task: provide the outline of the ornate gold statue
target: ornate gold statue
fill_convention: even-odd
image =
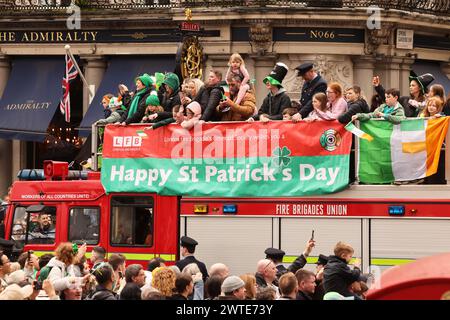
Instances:
[[[203,67],[202,63],[203,55],[203,49],[196,37],[189,37],[184,39],[182,50],[181,69],[183,78],[202,78],[202,71]]]
[[[188,8],[186,8],[184,12],[185,12],[186,19],[187,21],[191,21],[192,19],[192,10]]]

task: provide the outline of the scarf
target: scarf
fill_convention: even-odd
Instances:
[[[130,108],[128,114],[127,119],[129,119],[136,111],[141,98],[146,93],[147,89],[148,88],[143,88],[145,89],[142,89],[138,92],[135,95],[132,100]]]

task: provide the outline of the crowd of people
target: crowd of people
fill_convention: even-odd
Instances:
[[[199,79],[185,79],[180,85],[180,78],[174,73],[155,73],[154,77],[146,73],[135,78],[136,90],[132,93],[125,85],[121,84],[117,96],[110,94],[104,96],[102,102],[106,118],[98,120],[98,124],[127,125],[133,123],[148,123],[147,129],[156,129],[169,124],[179,125],[188,130],[204,122],[239,121],[290,121],[295,122],[332,121],[336,120],[345,125],[352,121],[365,121],[378,118],[398,125],[404,119],[413,117],[434,118],[450,115],[450,95],[446,98],[444,87],[440,84],[432,84],[434,76],[428,73],[419,76],[412,71],[409,78],[410,82],[409,93],[403,96],[397,88],[384,89],[378,76],[373,77],[372,82],[375,93],[368,102],[357,84],[346,88],[337,82],[328,83],[314,68],[314,64],[309,62],[302,64],[296,68],[296,73],[304,79],[300,100],[291,100],[282,83],[288,72],[288,67],[282,62],[276,63],[271,73],[262,79],[267,89],[267,94],[259,108],[256,104],[255,88],[240,54],[235,53],[229,58],[228,69],[224,80],[219,70],[210,70],[206,84]],[[419,179],[410,181],[403,181],[399,184],[418,184],[427,183],[432,180]]]
[[[313,63],[304,63],[296,68],[296,72],[305,80],[299,101],[291,101],[282,83],[289,69],[284,63],[278,62],[268,76],[263,81],[267,89],[267,95],[259,109],[256,105],[255,89],[241,54],[235,53],[229,58],[228,69],[224,80],[220,71],[210,70],[206,84],[199,79],[185,79],[180,85],[180,78],[174,73],[156,73],[154,77],[146,73],[135,78],[136,89],[132,92],[123,84],[119,85],[118,95],[106,94],[102,101],[106,118],[98,120],[99,124],[113,123],[123,125],[134,123],[148,123],[151,130],[172,123],[176,123],[189,130],[197,124],[208,121],[260,121],[265,122],[274,120],[297,121],[324,121],[337,120],[345,125],[354,120],[365,121],[372,118],[379,118],[396,123],[408,117],[437,117],[450,115],[450,95],[446,99],[444,87],[439,84],[430,85],[434,80],[433,75],[428,73],[419,76],[411,71],[409,94],[404,96],[395,88],[384,89],[378,76],[373,77],[372,81],[376,94],[367,102],[359,86],[355,85],[347,88],[336,82],[327,83],[315,69]]]
[[[114,253],[108,256],[104,248],[97,246],[93,248],[90,258],[86,258],[86,244],[79,246],[71,242],[60,243],[53,254],[45,254],[39,257],[32,251],[23,252],[19,257],[17,262],[12,262],[4,252],[0,250],[0,300],[364,300],[369,286],[368,281],[370,275],[361,273],[359,259],[352,259],[355,250],[347,243],[337,242],[332,256],[319,255],[315,272],[305,269],[307,258],[315,246],[315,241],[311,239],[307,242],[304,252],[291,264],[287,267],[282,263],[285,252],[275,248],[267,248],[264,252],[266,256],[255,264],[255,269],[239,276],[230,274],[230,268],[222,263],[216,263],[208,267],[194,256],[198,241],[184,235],[180,240],[182,258],[173,265],[167,266],[164,259],[157,257],[148,261],[145,270],[142,264],[127,264],[126,256]]]

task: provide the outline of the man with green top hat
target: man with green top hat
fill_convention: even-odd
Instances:
[[[131,123],[140,123],[145,113],[146,105],[146,99],[150,94],[153,88],[153,82],[150,76],[146,73],[142,74],[144,75],[139,76],[135,79],[136,89],[131,100],[127,106],[126,104],[127,110],[123,115],[121,119],[121,125],[127,125]]]
[[[265,122],[272,120],[282,120],[283,116],[282,115],[283,110],[291,107],[291,100],[286,93],[286,91],[281,84],[288,71],[288,67],[284,63],[278,62],[275,66],[271,72],[263,81],[269,91],[260,108],[257,115],[250,118],[249,121],[258,120]]]

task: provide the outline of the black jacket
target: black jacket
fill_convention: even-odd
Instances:
[[[277,270],[277,279],[278,279],[284,274],[288,272],[296,273],[296,271],[302,268],[306,265],[307,261],[303,254],[299,255],[295,260],[287,269],[284,265],[280,264],[276,266]]]
[[[270,92],[263,101],[260,109],[259,110],[257,115],[253,116],[254,120],[259,120],[260,115],[264,114],[268,115],[270,119],[275,120],[282,120],[283,118],[282,113],[285,108],[291,108],[291,100],[287,94],[284,88],[282,88],[274,95]]]
[[[338,118],[338,121],[342,124],[346,125],[347,124],[351,121],[352,116],[358,113],[367,113],[371,110],[370,109],[367,103],[364,99],[361,98],[353,102],[348,102],[348,109],[345,113],[341,114]]]
[[[182,295],[180,294],[176,294],[172,295],[173,296],[167,298],[167,300],[183,300],[187,301],[188,299]]]
[[[120,294],[120,300],[141,300],[141,290],[138,285],[133,282],[130,282],[125,285]]]
[[[323,285],[323,281],[321,280],[316,280],[316,284],[315,291],[312,298],[314,300],[323,300],[323,298],[325,294],[324,286]]]
[[[164,111],[168,113],[172,116],[172,108],[177,105],[181,105],[181,102],[179,94],[179,90],[173,91],[172,95],[168,96],[165,94],[167,93],[162,90],[165,86],[161,86],[160,89],[157,94],[158,97],[161,105],[163,107]]]
[[[212,87],[204,86],[200,89],[196,96],[194,100],[200,104],[202,108],[202,115],[201,120],[208,121],[217,121],[218,119],[216,111],[216,108],[219,104],[222,97],[223,89],[218,85]]]
[[[131,106],[131,103],[133,99],[128,100],[128,104],[125,105],[127,111],[123,113],[121,120],[121,122],[125,122],[127,124],[136,123],[140,123],[145,114],[146,106],[146,100],[147,98],[150,94],[150,90],[148,87],[140,98],[138,105],[136,110],[135,113],[128,118],[128,114]]]
[[[261,274],[257,272],[258,273],[255,273],[256,282],[257,286],[263,288],[263,287],[267,287],[267,284],[262,274]]]
[[[349,291],[349,287],[353,282],[358,281],[361,273],[359,269],[355,267],[352,271],[347,264],[346,261],[336,256],[330,256],[328,261],[324,269],[324,278],[323,282],[324,288],[326,293],[331,292],[337,292],[345,297],[350,296],[354,295]]]
[[[184,267],[185,267],[189,264],[194,263],[198,266],[203,276],[203,281],[206,281],[207,277],[208,279],[208,274],[207,269],[204,263],[198,260],[193,256],[187,256],[187,257],[181,260],[177,261],[175,265],[182,271]]]
[[[98,285],[95,290],[91,295],[87,297],[87,300],[118,300],[118,298],[117,294],[112,291],[111,291],[100,285]]]
[[[319,75],[310,82],[305,82],[303,86],[300,101],[301,106],[299,112],[301,114],[302,118],[306,118],[313,109],[312,102],[312,97],[317,93],[321,92],[326,93],[327,86],[327,82]]]
[[[444,105],[443,109],[443,113],[447,116],[450,116],[450,98]]]
[[[313,300],[311,296],[306,293],[302,292],[303,291],[298,291],[297,296],[297,300],[309,301]]]

